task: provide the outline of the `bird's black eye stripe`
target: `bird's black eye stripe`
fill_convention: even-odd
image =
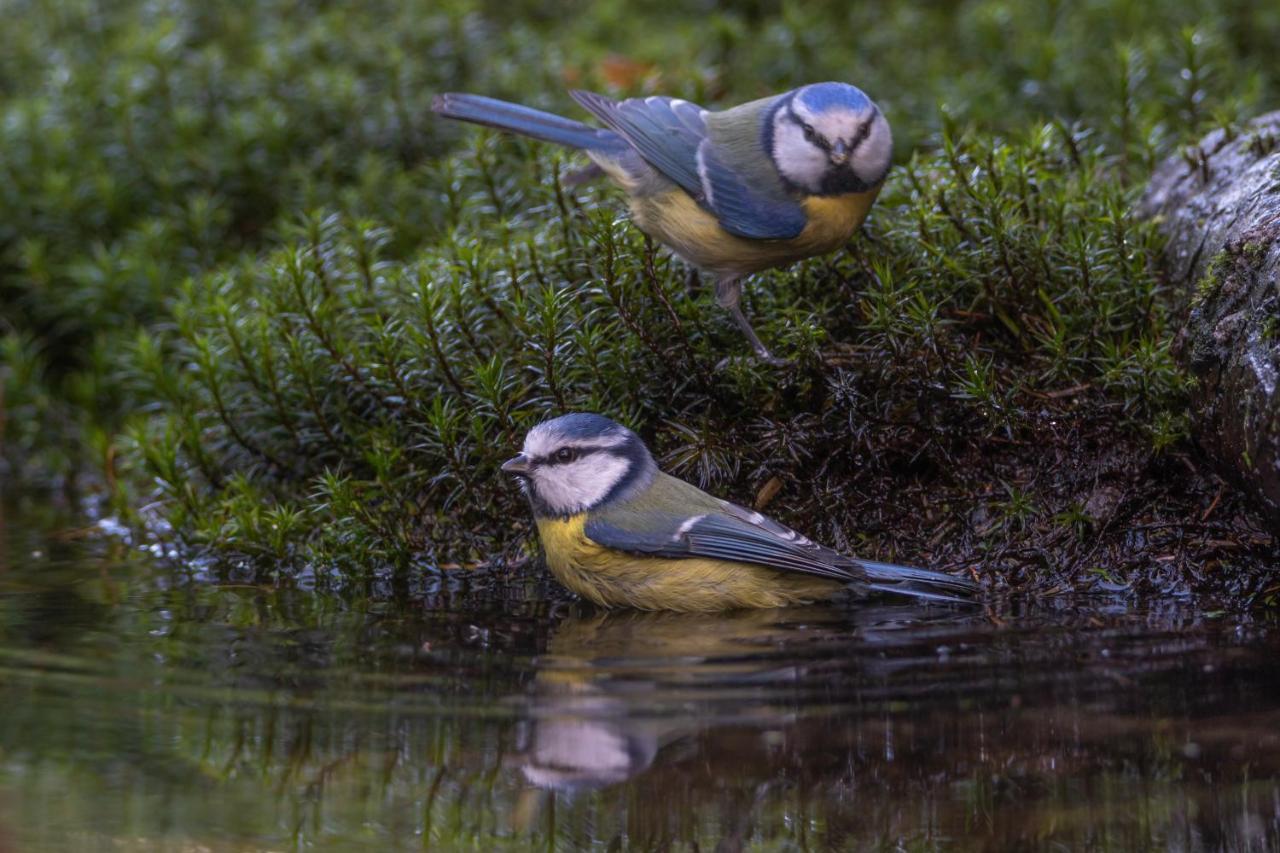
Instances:
[[[875,117],[874,112],[859,128],[853,139],[851,140],[850,149],[855,149],[869,136]]]
[[[824,138],[810,125],[806,123],[802,123],[802,130],[805,137],[809,142],[825,150],[829,150],[831,146],[829,142]]]
[[[571,463],[585,456],[603,449],[598,447],[563,446],[538,460],[542,464],[554,465]]]
[[[824,150],[830,150],[831,144],[818,133],[812,125],[802,119],[796,112],[792,104],[788,102],[785,107],[788,116],[795,124],[799,125],[806,140]]]

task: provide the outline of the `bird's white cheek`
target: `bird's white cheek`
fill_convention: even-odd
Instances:
[[[790,183],[813,192],[818,191],[827,168],[827,155],[805,139],[800,128],[788,121],[779,123],[775,128],[773,158],[779,171]]]
[[[626,459],[608,454],[593,454],[572,463],[548,466],[536,472],[534,476],[538,497],[556,513],[573,514],[583,511],[601,502],[625,475],[629,464]]]
[[[887,171],[892,157],[892,136],[887,122],[880,120],[874,124],[868,137],[858,149],[855,164],[858,177],[870,184],[882,179]]]

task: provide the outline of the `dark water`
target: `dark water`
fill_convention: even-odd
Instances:
[[[884,605],[702,616],[610,615],[545,602],[552,593],[535,580],[453,573],[407,602],[349,591],[342,596],[237,582],[199,567],[163,570],[45,518],[7,509],[0,522],[0,851],[651,849],[655,850],[1046,849],[1280,849],[1280,634],[1265,614],[1230,616],[1170,601],[1135,605],[1101,599],[1005,603],[972,612]]]

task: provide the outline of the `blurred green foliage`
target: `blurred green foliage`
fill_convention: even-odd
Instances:
[[[999,478],[996,469],[955,472],[961,449],[985,442],[1067,444],[1100,424],[1153,450],[1181,441],[1183,377],[1170,358],[1170,311],[1150,264],[1153,236],[1129,217],[1131,198],[1154,161],[1213,125],[1235,123],[1275,101],[1280,11],[1237,0],[1006,2],[660,4],[656,3],[115,3],[33,0],[13,3],[0,42],[0,450],[13,470],[44,475],[85,463],[105,472],[119,510],[149,505],[189,541],[285,561],[404,562],[418,555],[478,558],[511,539],[519,498],[494,472],[529,423],[570,407],[600,410],[637,426],[676,471],[746,499],[771,476],[789,484],[788,511],[838,544],[902,526],[903,519]],[[440,89],[474,90],[576,114],[563,90],[573,85],[621,94],[663,92],[724,105],[822,78],[855,81],[880,102],[894,125],[899,168],[850,252],[756,278],[747,299],[765,340],[797,363],[781,375],[737,359],[743,345],[704,291],[686,293],[685,271],[626,225],[613,190],[565,185],[570,155],[436,122],[427,106]],[[1017,490],[1017,517],[1058,518],[1078,496]]]
[[[67,444],[112,424],[137,401],[123,396],[118,381],[123,347],[135,328],[164,320],[181,281],[279,241],[279,219],[320,204],[396,217],[398,245],[413,246],[436,221],[435,206],[415,176],[441,147],[427,108],[434,90],[460,80],[509,93],[511,80],[527,81],[541,51],[512,32],[506,46],[492,62],[476,63],[494,44],[494,27],[466,8],[409,9],[393,2],[353,6],[321,4],[98,3],[53,1],[9,4],[0,43],[0,332],[23,357],[4,379],[13,419],[27,421],[5,442],[11,461],[24,462],[35,449],[52,451],[36,469],[61,468],[76,455]],[[34,392],[25,379],[35,373],[46,378],[50,393]]]

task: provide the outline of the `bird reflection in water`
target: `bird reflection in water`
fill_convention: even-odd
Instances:
[[[778,751],[786,730],[811,703],[820,708],[829,694],[822,675],[833,666],[886,671],[895,665],[876,656],[850,656],[852,647],[877,648],[894,631],[932,619],[944,623],[973,617],[950,609],[913,606],[862,607],[853,610],[825,607],[748,610],[716,615],[632,611],[579,613],[557,624],[544,655],[539,658],[517,762],[530,788],[515,813],[516,829],[527,829],[542,811],[547,791],[571,793],[608,787],[635,778],[654,766],[677,764],[698,754],[700,736],[710,731],[731,729],[745,762]]]
[[[1225,838],[1224,848],[1270,849],[1280,829],[1280,739],[1274,700],[1278,673],[1274,644],[1241,644],[1236,631],[1169,621],[1155,612],[1119,612],[1104,616],[1085,606],[1076,617],[1030,607],[993,621],[972,610],[862,605],[748,611],[719,615],[629,613],[574,615],[556,625],[524,702],[525,720],[514,761],[524,787],[513,814],[514,829],[556,832],[571,826],[611,827],[633,847],[661,849],[712,837],[721,850],[741,849],[751,837],[835,849],[892,846],[903,839],[955,841],[980,829],[977,849],[1013,849],[1043,838],[1062,839],[1065,847],[1090,845],[1103,825],[1121,850],[1149,847],[1151,838]]]

